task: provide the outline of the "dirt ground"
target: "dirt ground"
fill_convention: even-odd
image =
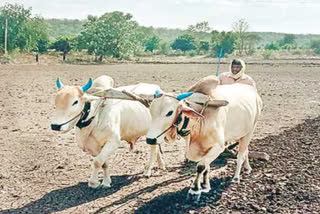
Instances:
[[[110,172],[112,176],[112,187],[108,189],[90,189],[87,185],[87,180],[90,173],[90,156],[81,151],[74,141],[74,131],[61,135],[50,130],[50,122],[56,90],[55,81],[58,75],[65,84],[85,84],[89,77],[97,77],[103,74],[109,75],[115,79],[117,86],[145,82],[159,84],[163,90],[170,92],[181,92],[200,78],[214,73],[217,65],[193,64],[170,65],[134,64],[117,65],[0,65],[0,189],[0,213],[158,213],[320,213],[320,146],[319,142],[320,132],[320,69],[317,65],[271,64],[256,64],[248,66],[248,72],[256,81],[264,103],[264,109],[250,147],[251,150],[267,152],[271,157],[268,162],[250,160],[253,170],[251,175],[243,175],[241,184],[230,184],[236,165],[235,159],[219,158],[212,166],[211,181],[212,189],[211,193],[203,194],[200,203],[192,203],[186,200],[186,193],[195,173],[195,163],[184,164],[184,143],[166,144],[163,148],[167,167],[166,171],[154,170],[152,178],[141,177],[144,167],[149,155],[147,144],[142,139],[131,153],[127,144],[110,159]],[[227,66],[223,65],[221,70],[226,70]]]

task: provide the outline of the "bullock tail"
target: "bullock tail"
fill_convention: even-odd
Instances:
[[[254,127],[255,127],[260,115],[261,115],[261,114],[263,107],[263,102],[260,96],[257,94],[256,105],[256,113],[254,123]]]

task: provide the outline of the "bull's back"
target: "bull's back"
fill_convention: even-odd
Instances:
[[[123,140],[130,141],[134,141],[138,137],[146,135],[151,123],[152,118],[149,109],[144,106],[144,105],[137,101],[119,100],[115,100],[116,106],[117,104],[119,108],[120,118],[121,116],[120,122],[121,136]],[[161,88],[157,85],[144,83],[140,83],[136,85],[123,86],[116,89],[121,90],[126,90],[140,95],[151,96],[155,93],[155,91]]]
[[[243,84],[234,84],[230,85],[220,85],[215,89],[215,93],[221,98],[226,100],[230,103],[225,107],[226,118],[225,131],[225,135],[226,141],[236,140],[244,136],[253,131],[257,120],[260,114],[262,106],[262,101],[255,88],[251,86]]]

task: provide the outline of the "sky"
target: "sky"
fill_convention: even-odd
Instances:
[[[250,31],[277,32],[310,34],[320,34],[320,0],[0,0],[0,7],[6,3],[17,3],[22,4],[27,7],[32,7],[33,13],[38,14],[45,18],[57,18],[84,19],[89,15],[101,15],[105,13],[117,10],[132,14],[134,19],[141,25],[148,26],[186,29],[189,25],[204,21],[208,21],[211,28],[215,30],[231,30],[234,22],[240,19],[244,19],[249,23]]]

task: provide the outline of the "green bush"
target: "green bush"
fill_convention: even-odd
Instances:
[[[320,40],[314,40],[316,41],[312,41],[311,44],[311,49],[315,52],[313,53],[320,54]]]
[[[273,53],[273,51],[271,50],[264,50],[262,53],[263,58],[266,59],[270,59]]]
[[[171,46],[173,50],[180,50],[184,52],[186,51],[193,50],[196,48],[195,40],[193,36],[189,34],[185,34],[181,36],[180,36],[173,42]]]
[[[278,43],[274,42],[271,43],[266,45],[265,48],[267,50],[280,50],[280,47]]]
[[[170,51],[170,47],[168,43],[164,42],[163,42],[159,44],[159,53],[158,51],[159,54],[168,55],[169,51]]]
[[[193,51],[188,51],[187,54],[187,56],[193,57],[198,55],[197,51],[191,50]]]
[[[199,50],[201,51],[205,51],[205,52],[209,51],[210,47],[210,45],[208,41],[200,41],[199,44]]]

